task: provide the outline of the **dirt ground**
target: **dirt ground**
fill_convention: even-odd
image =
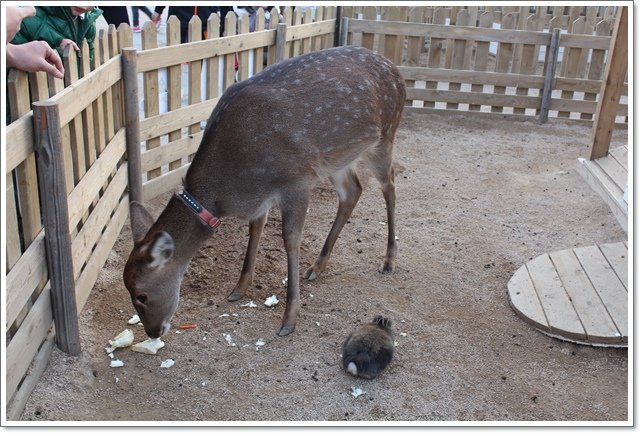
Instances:
[[[507,283],[519,266],[545,252],[628,239],[605,204],[575,171],[576,158],[589,155],[590,125],[555,121],[549,124],[457,114],[405,114],[396,139],[398,251],[397,270],[392,276],[378,273],[386,242],[384,201],[374,178],[362,171],[363,197],[337,243],[327,270],[315,281],[301,283],[303,305],[295,333],[282,338],[276,335],[284,309],[286,262],[280,232],[279,210],[272,210],[261,244],[253,287],[246,298],[233,304],[225,301],[239,274],[248,235],[248,224],[230,218],[194,258],[182,284],[180,305],[163,349],[154,357],[119,348],[115,353],[125,366],[113,369],[105,352],[107,341],[128,327],[134,331],[137,342],[147,338],[141,326],[126,324],[134,311],[120,275],[132,245],[129,226],[124,228],[80,317],[82,355],[73,358],[56,349],[21,418],[25,421],[203,421],[210,424],[225,421],[376,421],[476,421],[625,421],[629,419],[628,350],[575,345],[545,336],[518,318],[508,303]],[[341,368],[341,345],[350,332],[380,313],[392,319],[397,347],[391,366],[375,380],[354,379]],[[304,232],[301,269],[311,265],[319,251],[336,212],[337,198],[329,183],[320,182],[314,192]],[[159,214],[168,197],[163,195],[149,204],[153,215]],[[616,129],[613,146],[627,143],[627,131]],[[274,293],[282,301],[274,307],[264,306],[264,300]],[[197,328],[176,332],[175,325],[197,324]],[[172,368],[160,368],[161,360],[176,360]],[[366,394],[353,398],[351,388],[360,387]],[[257,308],[242,306],[252,299]],[[257,348],[259,338],[267,343]]]

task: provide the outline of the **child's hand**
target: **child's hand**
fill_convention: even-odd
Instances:
[[[69,39],[63,39],[60,44],[60,48],[63,52],[67,45],[71,45],[75,51],[80,51],[80,50],[77,44],[73,41]]]

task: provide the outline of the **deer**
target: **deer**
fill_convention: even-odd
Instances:
[[[278,336],[285,336],[294,331],[301,306],[300,291],[300,248],[304,223],[314,185],[321,179],[329,179],[339,196],[337,214],[319,255],[302,277],[312,282],[325,270],[334,245],[363,192],[355,167],[360,164],[367,167],[380,184],[385,202],[388,232],[386,254],[379,271],[384,274],[393,273],[397,251],[394,214],[396,205],[395,176],[392,153],[396,131],[400,122],[406,95],[404,80],[397,67],[387,59],[364,48],[349,45],[309,53],[278,62],[247,79],[230,86],[219,99],[205,126],[201,142],[184,177],[181,191],[172,195],[156,221],[140,202],[130,201],[130,222],[134,246],[124,267],[123,281],[149,338],[161,338],[170,328],[170,322],[178,306],[182,279],[193,256],[212,236],[225,218],[238,218],[249,223],[249,239],[239,280],[226,299],[233,302],[242,298],[252,283],[259,241],[270,210],[274,205],[280,208],[282,237],[287,259],[286,305]]]

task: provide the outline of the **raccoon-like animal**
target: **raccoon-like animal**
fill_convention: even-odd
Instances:
[[[374,378],[386,368],[393,358],[394,346],[393,334],[391,328],[391,321],[387,318],[380,316],[376,316],[371,323],[366,324],[355,330],[346,340],[343,345],[342,352],[342,363],[346,371],[355,376],[370,379]]]

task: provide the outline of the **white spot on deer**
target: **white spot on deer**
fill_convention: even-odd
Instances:
[[[321,113],[322,111],[322,106],[319,106],[315,108],[315,112],[317,113]]]

